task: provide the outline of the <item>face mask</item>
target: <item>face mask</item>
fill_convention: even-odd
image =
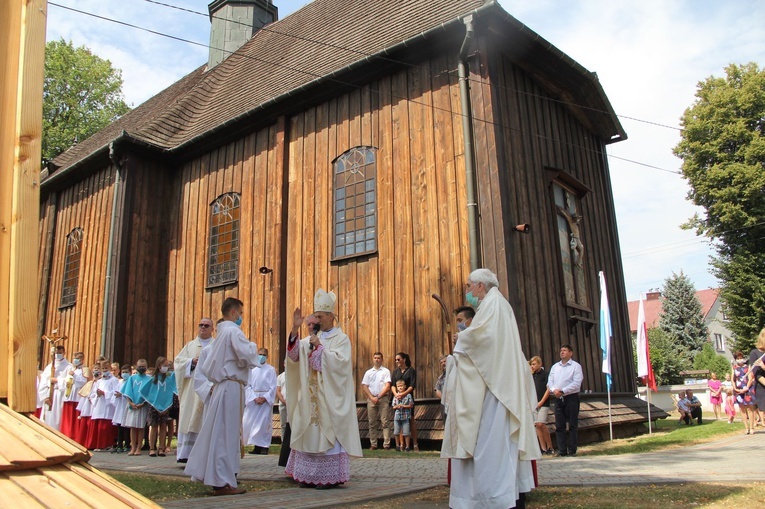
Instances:
[[[81,365],[82,362],[81,359],[76,358],[73,362],[75,366],[77,366]]]
[[[64,356],[64,354],[60,354],[58,352],[55,356],[56,360],[63,360]]]
[[[737,359],[737,364],[742,365],[747,361],[744,359]]]
[[[241,314],[234,323],[238,326],[242,327],[241,326],[243,322],[243,319]]]
[[[100,378],[101,376],[101,372],[99,371],[94,371],[93,374],[94,378]]]
[[[103,373],[103,378],[106,379],[110,379],[111,377],[111,373],[107,371]]]
[[[261,364],[265,364],[267,359],[268,358],[264,355],[259,355],[259,361]]]
[[[167,366],[163,366],[160,368],[160,372],[164,374],[168,372],[169,367]]]
[[[478,298],[473,295],[472,292],[467,292],[465,297],[467,302],[470,306],[474,308],[478,307],[479,303],[479,302]]]
[[[139,366],[141,367],[137,367],[137,372],[141,374],[143,374],[147,371],[147,367]]]
[[[468,325],[464,322],[462,322],[457,324],[457,328],[459,332],[466,330],[467,326]]]
[[[122,372],[122,379],[126,379],[130,377],[131,375],[131,373],[129,372]]]

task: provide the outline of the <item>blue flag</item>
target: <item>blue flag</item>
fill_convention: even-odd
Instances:
[[[601,299],[600,302],[600,345],[602,352],[602,372],[606,374],[606,381],[609,392],[612,386],[611,363],[611,348],[612,326],[608,301],[605,276],[602,270],[599,275]]]

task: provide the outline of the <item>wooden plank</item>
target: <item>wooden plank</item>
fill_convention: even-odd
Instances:
[[[332,221],[334,221],[334,199],[333,190],[334,168],[333,163],[339,154],[337,147],[337,138],[339,107],[338,99],[333,99],[328,102],[328,121],[327,152],[328,160],[327,162],[329,199],[324,209],[330,216]],[[339,264],[329,262],[334,256],[333,248],[334,244],[333,237],[333,228],[328,228],[325,239],[327,243],[327,263],[328,267],[326,279],[326,287],[327,291],[333,291],[337,294],[340,275]]]
[[[165,330],[168,339],[182,334],[182,329],[176,329],[175,325],[176,315],[175,311],[176,289],[178,273],[178,261],[179,241],[182,230],[180,207],[182,192],[182,177],[186,170],[187,165],[183,165],[179,171],[175,172],[171,179],[171,189],[169,205],[169,228],[168,237],[169,241],[168,258],[168,268],[166,316]],[[132,363],[132,356],[127,356],[126,362]]]
[[[388,76],[380,80],[378,87],[380,91],[379,102],[379,145],[377,155],[378,242],[378,267],[379,281],[386,282],[378,286],[378,349],[384,354],[384,365],[393,367],[396,338],[396,320],[395,266],[394,200],[394,170],[392,157],[393,141],[391,80]]]
[[[276,350],[278,345],[283,344],[282,337],[282,329],[284,325],[283,298],[284,292],[281,286],[283,279],[282,271],[283,264],[278,262],[287,254],[282,250],[285,244],[283,236],[283,210],[288,195],[284,189],[284,164],[286,160],[285,147],[286,138],[284,117],[279,117],[277,123],[269,129],[269,184],[268,189],[269,205],[266,212],[267,224],[272,225],[271,233],[266,239],[267,257],[269,265],[275,271],[269,276],[269,297],[265,311],[268,325],[266,339],[263,343]],[[287,310],[286,315],[291,317],[292,313]]]
[[[453,278],[453,267],[460,264],[456,209],[453,189],[455,177],[452,116],[447,59],[445,55],[430,62],[431,85],[433,106],[433,130],[435,150],[434,157],[434,186],[437,213],[436,228],[438,235],[438,287],[435,291],[443,298],[449,310],[455,309],[458,302],[456,289],[462,287],[463,280]],[[433,355],[438,357],[449,352],[450,334],[457,331],[448,331],[443,321],[438,304],[430,298],[429,309],[424,310],[433,324],[434,335],[432,337]],[[437,358],[432,361],[438,366]]]
[[[91,296],[92,302],[87,306],[92,316],[87,330],[88,335],[96,346],[100,354],[104,349],[103,341],[107,338],[101,337],[102,326],[104,318],[104,312],[103,305],[105,288],[106,268],[109,255],[108,249],[113,203],[113,198],[115,191],[114,181],[116,174],[116,168],[112,165],[100,176],[100,180],[96,185],[97,192],[88,201],[88,208],[93,203],[98,203],[96,210],[100,209],[101,213],[96,220],[98,240],[91,259],[95,266],[92,283],[84,288]],[[108,357],[108,351],[105,352]]]
[[[329,152],[329,103],[325,102],[316,107],[316,130],[315,185],[315,211],[316,217],[326,217],[331,219],[324,221],[325,225],[314,238],[314,255],[316,262],[314,266],[314,285],[318,287],[327,288],[332,244],[332,226],[334,205],[333,186],[333,175],[332,160],[336,154]]]
[[[196,244],[205,246],[201,266],[199,262],[199,252],[191,259],[186,259],[186,269],[193,272],[197,275],[192,278],[190,283],[195,295],[194,306],[191,310],[184,309],[184,324],[188,322],[196,313],[200,316],[210,316],[215,323],[220,317],[220,305],[217,310],[213,305],[212,296],[213,290],[207,290],[207,278],[209,270],[210,242],[210,205],[218,196],[215,192],[215,169],[218,156],[216,149],[199,159],[199,165],[194,168],[194,178],[198,183],[198,194],[189,213],[189,222],[185,227],[190,230],[195,230],[194,237]],[[185,249],[192,249],[191,244],[187,244]],[[197,225],[191,223],[196,216]]]
[[[88,483],[97,486],[102,490],[121,502],[127,504],[129,508],[140,509],[161,509],[161,507],[149,499],[125,486],[109,476],[85,463],[75,463],[67,466],[72,472],[80,476]]]
[[[396,323],[396,341],[394,352],[413,353],[415,344],[414,285],[416,274],[414,264],[413,218],[412,214],[397,212],[412,210],[412,179],[410,153],[410,124],[408,105],[407,71],[402,71],[391,77],[392,116],[393,138],[392,144],[393,192],[394,215],[393,228],[395,235],[395,274],[394,281],[397,298],[395,309]]]
[[[267,194],[269,143],[268,128],[259,130],[254,140],[254,170],[251,194],[252,212],[252,229],[253,233],[251,262],[251,302],[260,303],[261,307],[259,312],[252,317],[250,339],[256,341],[263,337],[265,328],[266,318],[264,312],[264,296],[266,277],[258,272],[259,268],[265,265],[265,238],[269,233],[270,226],[266,221],[266,209],[268,205]]]
[[[28,412],[34,411],[36,399],[33,381],[36,375],[37,353],[37,304],[39,293],[39,281],[35,276],[37,265],[40,196],[39,189],[40,175],[42,95],[46,10],[45,0],[31,0],[21,5],[3,5],[0,9],[2,33],[0,37],[0,62],[7,73],[0,81],[0,108],[4,112],[0,121],[0,163],[4,169],[0,174],[0,323],[7,324],[0,329],[0,347],[4,353],[0,362],[0,397],[7,397],[10,405],[17,410]]]
[[[39,502],[28,492],[16,485],[13,480],[15,476],[10,473],[0,474],[0,499],[5,500],[10,500],[14,501],[14,505],[28,509],[47,509],[50,507]]]
[[[289,137],[290,141],[289,146],[288,190],[287,191],[289,207],[287,230],[287,248],[290,254],[287,260],[287,279],[288,313],[293,311],[297,307],[306,312],[305,306],[312,307],[312,300],[306,300],[303,295],[302,250],[303,252],[302,235],[304,215],[303,208],[307,205],[303,200],[303,148],[304,114],[299,114],[290,118]],[[269,163],[269,174],[272,167]]]
[[[315,236],[322,237],[327,228],[331,228],[331,221],[317,221],[318,218],[333,216],[316,209],[315,197],[317,193],[315,177],[316,165],[316,108],[311,108],[303,113],[303,125],[302,166],[297,168],[301,175],[301,189],[303,205],[300,234],[303,253],[301,266],[302,278],[303,300],[310,301],[317,287],[314,279],[316,262],[314,253],[315,243]]]
[[[136,506],[132,504],[127,503],[118,496],[122,490],[115,490],[116,486],[111,486],[99,481],[97,477],[90,475],[86,477],[75,474],[66,466],[63,465],[41,470],[52,483],[82,499],[81,505],[88,503],[97,506],[107,505],[111,509],[119,509],[117,508],[129,509]]]
[[[238,175],[235,176],[235,181],[241,191],[240,228],[240,241],[239,246],[240,252],[239,275],[239,298],[244,302],[255,302],[252,296],[253,260],[257,255],[253,250],[253,237],[258,235],[257,231],[263,229],[253,224],[253,212],[255,204],[252,189],[254,165],[254,153],[256,137],[256,132],[245,136],[242,144],[241,163],[237,167]],[[249,323],[254,326],[258,321],[258,313],[253,312]],[[258,328],[248,327],[248,334],[250,335]]]

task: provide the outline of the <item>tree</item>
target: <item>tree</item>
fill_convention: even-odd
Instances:
[[[685,371],[690,369],[691,363],[680,347],[663,331],[659,328],[652,328],[648,330],[648,342],[650,350],[651,363],[654,370],[654,374],[657,385],[665,385],[683,383],[683,378],[680,374],[681,371]]]
[[[721,282],[720,293],[736,339],[736,348],[747,351],[751,348],[759,331],[765,324],[765,72],[754,63],[742,65],[732,64],[725,68],[726,77],[710,77],[698,84],[695,102],[683,114],[681,140],[673,152],[683,160],[682,171],[691,188],[688,198],[706,211],[703,217],[697,214],[684,225],[713,240],[718,255],[713,259],[714,273]]]
[[[131,110],[123,100],[121,71],[112,67],[111,62],[99,57],[83,46],[75,48],[71,41],[67,42],[62,39],[46,43],[44,70],[42,158],[49,161],[78,142],[85,139],[126,113]]]
[[[725,357],[716,353],[710,344],[706,343],[703,347],[701,352],[694,358],[693,366],[695,370],[708,370],[712,373],[716,373],[719,379],[724,379],[726,373],[731,372],[731,362]]]
[[[708,337],[708,331],[701,312],[701,305],[695,294],[695,289],[689,278],[681,271],[679,275],[674,273],[665,280],[662,290],[662,311],[659,321],[659,327],[680,349],[680,354],[690,361],[700,352]]]

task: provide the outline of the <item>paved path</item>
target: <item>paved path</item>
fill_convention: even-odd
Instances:
[[[752,451],[765,449],[765,431],[759,429],[755,435],[736,435],[705,444],[674,450],[650,453],[568,458],[545,457],[538,464],[539,481],[542,486],[596,486],[657,484],[697,482],[732,482],[761,481],[762,472],[756,469],[741,469],[741,458],[750,455]],[[339,489],[319,491],[312,489],[292,488],[224,497],[210,497],[188,500],[164,502],[164,508],[210,509],[262,507],[296,509],[327,507],[420,491],[445,484],[447,461],[436,458],[423,459],[410,456],[404,458],[376,459],[368,458],[351,460],[352,480]],[[177,464],[174,457],[151,458],[145,453],[139,457],[129,457],[123,454],[95,453],[89,464],[101,469],[106,469],[183,476],[182,465]],[[286,479],[282,468],[277,466],[277,455],[259,456],[248,454],[242,461],[241,480],[259,480],[278,481]]]

